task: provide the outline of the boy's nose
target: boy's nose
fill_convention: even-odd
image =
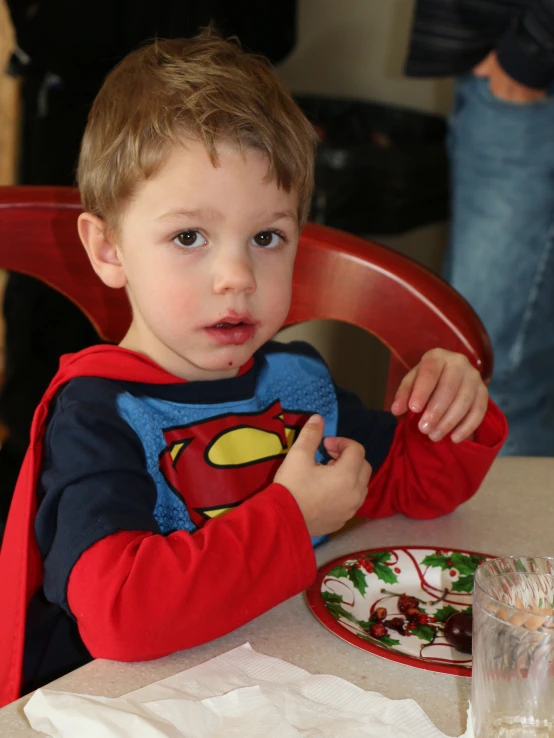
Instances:
[[[253,293],[256,289],[256,282],[251,264],[247,258],[243,256],[230,257],[230,255],[226,257],[218,260],[214,280],[214,291],[218,294],[227,292],[236,293]]]

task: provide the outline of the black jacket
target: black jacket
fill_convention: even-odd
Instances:
[[[18,44],[31,58],[34,64],[49,72],[61,75],[68,86],[74,80],[83,85],[83,78],[91,80],[96,86],[113,66],[129,52],[148,39],[186,37],[193,35],[202,27],[212,22],[226,35],[237,35],[245,48],[265,55],[274,63],[283,60],[292,49],[295,42],[296,20],[296,0],[185,0],[96,0],[92,3],[69,0],[7,0],[17,36]]]
[[[466,73],[493,49],[497,51],[500,64],[510,76],[526,86],[538,89],[547,88],[554,80],[554,0],[417,0],[406,68],[406,74],[413,76],[447,76]]]

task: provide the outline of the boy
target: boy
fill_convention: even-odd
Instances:
[[[391,413],[368,411],[355,397],[335,385],[318,353],[304,344],[282,345],[271,341],[289,311],[292,272],[299,230],[306,219],[312,184],[314,137],[310,126],[266,63],[207,31],[196,39],[157,42],[128,56],[108,77],[93,106],[83,141],[78,176],[85,212],[79,217],[79,233],[96,273],[109,287],[126,289],[133,311],[132,323],[120,346],[98,346],[65,359],[35,418],[32,443],[14,498],[0,563],[9,596],[0,630],[0,687],[3,702],[16,698],[20,688],[25,606],[28,601],[23,671],[27,690],[96,656],[130,661],[154,658],[219,637],[307,587],[316,575],[311,538],[338,530],[353,514],[430,517],[448,512],[475,493],[507,433],[502,414],[490,403],[479,375],[464,357],[437,349],[424,357],[402,382]]]

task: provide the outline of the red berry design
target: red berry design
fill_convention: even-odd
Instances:
[[[455,577],[457,573],[455,570],[451,570],[450,572],[450,576],[453,577]]]
[[[374,623],[370,628],[370,635],[376,638],[380,638],[386,635],[387,633],[386,627],[381,623]]]
[[[418,607],[418,600],[414,597],[409,596],[405,594],[400,595],[398,601],[398,608],[400,612],[405,613],[410,609]]]
[[[374,568],[373,562],[366,560],[364,561],[363,561],[361,565],[365,570],[366,572],[370,574],[373,572]]]
[[[405,620],[400,617],[395,617],[384,621],[384,625],[388,628],[397,631],[401,635],[405,635]]]
[[[394,570],[394,571],[396,574],[400,574],[401,573],[401,569],[399,567],[395,567]]]

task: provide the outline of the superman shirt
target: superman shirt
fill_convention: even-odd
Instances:
[[[325,435],[350,437],[362,443],[374,472],[360,514],[375,517],[400,513],[424,519],[449,512],[476,492],[506,435],[505,419],[493,403],[473,440],[456,445],[447,440],[434,444],[417,430],[417,417],[410,415],[398,422],[390,413],[366,409],[354,395],[336,387],[322,358],[308,345],[269,342],[235,378],[204,382],[165,381],[157,384],[92,376],[76,376],[62,387],[51,404],[42,447],[35,532],[43,566],[43,583],[29,605],[24,670],[28,688],[46,681],[93,656],[125,660],[154,658],[210,640],[234,629],[310,585],[315,575],[315,558],[304,520],[291,493],[272,479],[307,418],[316,411],[325,419]],[[109,347],[114,356],[126,350]],[[326,462],[323,448],[317,460]]]
[[[255,357],[250,369],[231,379],[157,386],[87,377],[71,380],[59,394],[46,430],[39,496],[41,501],[34,528],[45,563],[44,587],[48,599],[66,606],[65,592],[70,571],[80,555],[96,541],[120,530],[148,530],[165,536],[179,529],[194,532],[209,520],[222,515],[270,485],[280,464],[308,417],[317,412],[325,419],[325,436],[346,436],[362,442],[374,471],[378,470],[392,443],[397,420],[389,413],[366,409],[355,396],[336,387],[323,360],[308,344],[280,344],[270,341]],[[319,451],[317,461],[324,461],[324,449]]]

